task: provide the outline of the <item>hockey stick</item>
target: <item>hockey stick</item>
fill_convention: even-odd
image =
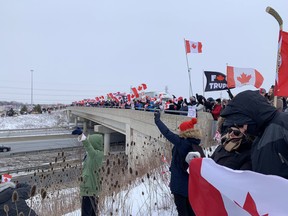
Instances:
[[[282,31],[283,25],[283,21],[281,17],[278,13],[278,12],[273,9],[273,8],[268,6],[266,9],[266,12],[273,16],[277,21],[279,25],[280,31]],[[278,77],[279,64],[280,58],[280,49],[278,48],[277,54],[276,71],[276,77]],[[277,96],[275,96],[274,97],[274,106],[277,107]],[[275,95],[275,91],[273,89],[274,95]]]
[[[277,21],[279,24],[280,30],[282,30],[283,22],[282,18],[280,16],[277,11],[276,11],[271,7],[268,6],[266,9],[266,12],[273,16]]]

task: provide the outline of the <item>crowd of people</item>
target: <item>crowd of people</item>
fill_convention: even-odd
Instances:
[[[206,157],[200,145],[202,133],[195,125],[197,124],[197,112],[203,111],[210,112],[216,124],[216,131],[221,135],[218,146],[211,157],[217,164],[236,170],[249,170],[263,174],[276,175],[288,179],[288,123],[287,102],[285,97],[274,97],[273,91],[275,86],[271,86],[268,92],[264,89],[253,91],[249,90],[241,92],[234,97],[228,89],[229,99],[222,99],[205,98],[204,96],[196,94],[196,97],[189,98],[189,100],[174,96],[163,105],[159,102],[150,100],[146,97],[146,101],[135,101],[134,105],[134,109],[146,109],[150,111],[154,110],[154,121],[161,134],[173,145],[170,169],[171,175],[170,188],[173,195],[178,214],[182,216],[190,216],[195,214],[189,202],[188,189],[189,174],[187,171],[191,159],[195,157]],[[82,198],[82,215],[97,215],[98,207],[98,196],[101,189],[100,178],[98,171],[101,166],[103,159],[103,136],[98,134],[85,136],[81,129],[77,128],[71,133],[79,136],[78,139],[83,145],[86,151],[86,156],[83,162],[82,179],[80,190],[80,194]],[[13,198],[13,191],[17,190],[22,200],[29,199],[28,192],[30,189],[27,185],[17,184],[0,183],[0,211],[5,212],[5,206],[9,206],[10,210],[14,207],[10,205]],[[179,133],[173,133],[161,120],[161,110],[168,114],[189,115],[189,106],[195,108],[196,112],[196,116],[190,116],[191,120],[182,122],[179,126]],[[23,204],[24,211],[30,210],[29,207]],[[37,215],[32,209],[32,215]]]

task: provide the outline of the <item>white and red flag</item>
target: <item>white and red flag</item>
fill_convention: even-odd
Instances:
[[[127,98],[127,102],[131,102],[131,94],[127,94],[126,96]]]
[[[185,43],[186,53],[202,53],[202,44],[201,42],[197,42],[186,40],[185,39]]]
[[[135,97],[138,98],[139,96],[139,95],[138,91],[136,87],[132,87],[131,89]]]
[[[288,211],[287,199],[288,189],[288,180],[278,176],[270,175],[266,175],[250,171],[245,171],[233,170],[217,164],[210,158],[198,158],[191,160],[189,167],[189,201],[194,211],[197,216],[217,215],[226,216],[282,216],[287,215]]]
[[[138,91],[143,91],[147,89],[147,85],[143,83],[142,84],[138,86]]]
[[[260,88],[262,84],[264,79],[260,72],[254,69],[250,68],[240,68],[229,66],[227,66],[227,77],[226,75],[227,83],[227,87],[230,88],[240,87],[246,85],[253,85],[257,88]]]
[[[278,72],[276,75],[275,83],[274,94],[276,96],[288,96],[288,32],[280,31],[279,38],[278,47],[280,55],[279,57],[277,67],[278,65]]]
[[[10,182],[12,178],[12,175],[8,174],[2,174],[2,180],[1,178],[2,183],[6,182]]]

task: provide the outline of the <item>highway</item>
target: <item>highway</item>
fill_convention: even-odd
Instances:
[[[63,127],[52,127],[50,128],[45,128],[27,129],[18,129],[0,130],[0,138],[4,138],[23,137],[27,137],[53,135],[66,135],[71,134],[71,130],[68,129]]]
[[[78,177],[81,172],[79,168],[85,152],[81,143],[78,143],[77,136],[68,134],[67,131],[62,133],[56,130],[38,129],[36,134],[34,129],[32,130],[16,130],[12,133],[10,132],[7,138],[7,131],[0,131],[0,145],[10,146],[12,151],[6,152],[0,152],[0,174],[9,173],[13,176],[12,180],[16,182],[26,182],[30,184],[36,184],[41,187],[53,184],[59,184],[62,182],[73,182],[78,179]],[[13,136],[10,134],[16,134]]]
[[[50,136],[34,137],[20,137],[7,139],[7,138],[0,140],[0,145],[8,146],[12,148],[10,152],[2,153],[1,151],[0,155],[4,154],[9,155],[14,153],[27,152],[32,151],[45,150],[61,148],[80,146],[81,144],[77,141],[77,136],[63,135],[48,135]]]

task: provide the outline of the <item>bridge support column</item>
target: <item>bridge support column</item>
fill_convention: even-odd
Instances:
[[[125,141],[126,149],[125,147],[126,151],[125,153],[128,155],[129,151],[130,153],[131,139],[131,128],[129,124],[126,124],[126,143]]]
[[[110,139],[111,133],[115,132],[115,131],[102,125],[95,125],[94,127],[94,131],[100,133],[104,134],[104,155],[108,155],[108,154],[110,151]]]
[[[83,132],[86,133],[87,131],[87,122],[88,121],[84,120],[83,125]]]
[[[108,154],[110,151],[110,133],[104,133],[104,155],[108,155]]]

